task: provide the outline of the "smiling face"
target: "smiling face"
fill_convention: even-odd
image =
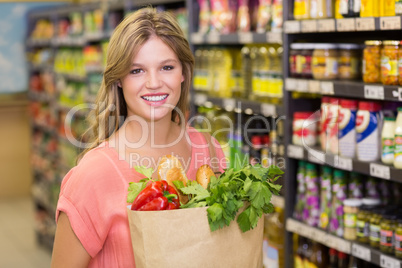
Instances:
[[[171,120],[172,111],[179,101],[181,92],[181,84],[184,80],[182,70],[182,66],[177,56],[172,49],[156,36],[151,36],[149,40],[139,49],[133,59],[129,74],[124,77],[118,85],[123,88],[123,93],[127,106],[127,116],[135,115],[139,116],[147,121]]]

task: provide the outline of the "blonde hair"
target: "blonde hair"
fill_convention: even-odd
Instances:
[[[89,118],[92,118],[91,125],[84,135],[85,139],[89,139],[90,144],[82,153],[79,158],[92,149],[96,147],[101,143],[106,140],[115,132],[120,128],[127,116],[127,109],[122,90],[118,85],[118,82],[129,73],[132,60],[137,52],[146,41],[152,36],[157,36],[175,52],[182,66],[184,80],[181,85],[181,95],[178,103],[176,107],[185,115],[188,109],[188,96],[192,80],[194,64],[194,58],[188,43],[175,18],[169,12],[157,11],[155,8],[147,7],[138,10],[125,18],[116,28],[110,39],[107,51],[106,65],[101,85],[95,102],[96,108],[92,110]],[[182,124],[181,118],[176,110],[172,110],[172,121]]]

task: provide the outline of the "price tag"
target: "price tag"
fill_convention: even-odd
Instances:
[[[323,244],[326,242],[326,233],[324,231],[317,229],[315,229],[314,236],[314,240],[315,240],[320,243]]]
[[[320,91],[320,82],[315,80],[310,80],[308,81],[309,87],[308,85],[309,91],[309,92],[314,93],[319,93]]]
[[[383,86],[379,86],[365,85],[364,88],[364,97],[368,99],[374,99],[383,100],[384,98],[384,88]]]
[[[337,250],[349,254],[351,253],[351,242],[348,241],[338,237],[336,238],[337,240]]]
[[[295,234],[297,227],[296,229],[296,224],[299,223],[294,220],[290,218],[288,218],[286,222],[286,230],[290,232],[294,232]]]
[[[280,208],[284,208],[285,206],[285,201],[284,197],[275,195],[272,195],[271,199],[271,203],[276,207]]]
[[[374,31],[375,29],[375,19],[373,18],[355,18],[356,22],[356,30],[359,31]]]
[[[282,32],[268,32],[267,31],[266,36],[267,43],[276,43],[281,44],[283,43]]]
[[[198,33],[192,33],[192,35],[191,39],[192,43],[196,44],[200,44],[204,42],[204,35],[201,33],[196,32]]]
[[[321,82],[321,93],[323,94],[330,95],[334,95],[334,86],[333,82]]]
[[[335,30],[335,19],[321,19],[323,20],[318,20],[318,32],[334,32]]]
[[[379,164],[374,163],[370,163],[370,175],[376,177],[390,180],[390,167]]]
[[[284,24],[285,32],[288,33],[299,33],[300,31],[300,22],[298,21],[285,21],[285,26]]]
[[[325,154],[323,152],[311,150],[308,153],[308,161],[319,164],[323,164],[325,161]]]
[[[287,153],[288,157],[298,159],[303,159],[304,157],[304,151],[303,147],[295,145],[289,144],[287,148]]]
[[[212,44],[216,44],[220,42],[220,35],[217,33],[210,33],[209,35],[208,33],[207,39],[208,43]]]
[[[271,104],[263,103],[261,105],[261,114],[267,117],[267,116],[271,116],[276,115],[276,106]]]
[[[298,81],[297,79],[297,83],[296,90],[300,92],[308,92],[308,87],[309,85],[308,80],[299,79]]]
[[[238,35],[239,43],[244,44],[249,44],[253,42],[253,34],[250,32],[242,32],[238,33]]]
[[[370,249],[357,244],[353,244],[352,247],[352,255],[363,260],[368,261],[366,262],[371,262],[371,253]]]
[[[329,234],[328,233],[326,237],[326,241],[325,245],[331,248],[335,248],[336,250],[337,246],[337,241],[335,236]]]
[[[285,83],[285,89],[288,91],[292,91],[297,89],[297,79],[291,78],[286,78]]]
[[[384,268],[400,268],[400,261],[398,260],[385,255],[380,255],[380,266]]]
[[[349,171],[352,171],[353,169],[353,163],[352,159],[348,158],[345,158],[340,156],[335,156],[335,165],[337,168]]]
[[[383,30],[396,30],[401,29],[401,18],[400,16],[397,16],[393,17],[380,17],[380,29]]]
[[[342,32],[354,31],[356,30],[355,23],[355,19],[353,18],[347,18],[345,19],[337,19],[337,31]]]
[[[305,32],[303,33],[310,32],[317,32],[317,21],[315,20],[303,20],[305,21],[301,21],[301,32]]]
[[[401,101],[402,101],[402,88],[398,88],[398,100]]]

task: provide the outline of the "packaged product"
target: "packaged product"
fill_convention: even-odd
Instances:
[[[381,180],[380,180],[379,184],[379,188],[381,199],[381,204],[384,205],[389,205],[391,202],[391,188],[390,190],[391,185],[389,181]]]
[[[366,40],[365,43],[365,47],[363,51],[363,62],[362,71],[363,81],[367,83],[376,83],[380,82],[381,78],[381,46],[382,42],[375,40]]]
[[[380,195],[379,188],[378,190],[379,184],[378,179],[377,179],[373,177],[368,177],[367,181],[366,179],[365,190],[366,192],[365,197],[367,198],[371,198],[380,200]]]
[[[344,235],[343,237],[348,240],[356,240],[357,236],[357,215],[359,211],[360,206],[362,205],[362,201],[359,199],[346,199],[343,201],[344,221]]]
[[[383,126],[381,134],[381,143],[382,147],[381,154],[381,161],[385,164],[389,164],[389,165],[393,164],[394,160],[394,148],[395,126],[395,118],[389,117],[385,117]]]
[[[357,215],[356,225],[357,227],[356,240],[361,243],[365,243],[367,244],[369,243],[370,233],[370,221],[372,214],[372,210],[376,208],[380,205],[380,199],[364,198],[362,200],[362,205]]]
[[[234,32],[236,28],[234,23],[235,21],[235,14],[233,14],[233,10],[230,6],[231,1],[227,0],[210,0],[211,10],[211,19],[210,23],[211,27],[211,31],[216,32],[223,34],[228,34]]]
[[[293,15],[296,20],[307,19],[311,18],[310,17],[310,12],[309,14],[310,8],[310,1],[308,0],[295,0],[294,2]]]
[[[387,212],[389,213],[384,214],[382,219],[380,223],[380,242],[379,247],[380,251],[391,255],[394,255],[395,248],[394,243],[394,239],[395,241],[394,235],[397,223],[397,218],[398,216],[394,214],[396,212],[394,211]]]
[[[396,4],[397,0],[384,0],[380,1],[380,12],[379,16],[395,16],[396,12]]]
[[[379,17],[380,15],[380,1],[376,0],[363,0],[365,1],[361,1],[361,4],[360,17]]]
[[[339,131],[338,135],[339,141],[339,154],[344,157],[354,158],[355,154],[356,142],[356,135],[355,124],[356,120],[357,108],[358,103],[354,100],[340,99],[339,120],[338,118],[339,126]]]
[[[321,43],[323,44],[316,44],[313,54],[312,61],[312,74],[314,79],[321,80],[332,80],[338,78],[338,59],[337,44],[327,44]]]
[[[399,215],[395,229],[395,235],[394,233],[395,241],[394,248],[395,252],[395,256],[400,259],[402,259],[402,217]]]
[[[323,96],[321,100],[320,119],[320,130],[319,139],[321,146],[322,150],[325,151],[327,150],[327,127],[329,120],[328,116],[329,114],[329,109],[330,97]]]
[[[317,165],[310,163],[306,163],[306,174],[305,178],[306,188],[306,204],[308,215],[303,215],[308,217],[304,220],[308,225],[313,227],[317,227],[319,222],[320,212],[319,199],[320,201],[319,191],[319,187],[317,169]]]
[[[259,1],[258,12],[258,18],[256,32],[262,33],[270,30],[270,26],[272,11],[272,0],[261,0]]]
[[[371,247],[375,248],[379,248],[380,242],[380,224],[384,213],[384,209],[382,208],[376,208],[372,210],[372,214],[370,219],[369,232],[369,242]]]
[[[357,113],[356,121],[357,155],[358,160],[363,161],[375,161],[379,160],[380,156],[380,129],[382,125],[382,117],[380,111],[381,106],[377,102],[372,102],[360,101],[359,104],[359,109]]]
[[[347,177],[345,172],[341,170],[334,170],[333,176],[332,193],[332,197],[331,212],[329,230],[330,233],[338,236],[343,237],[344,228],[343,213],[343,202],[347,197]]]
[[[395,136],[394,145],[395,143],[394,152],[394,166],[395,168],[402,169],[402,107],[398,107],[398,113],[396,121]]]
[[[271,31],[281,31],[281,30],[283,26],[283,0],[272,0],[272,14],[271,27]]]
[[[331,167],[327,166],[322,166],[321,170],[320,183],[320,216],[319,227],[324,230],[328,230],[330,220],[331,208],[332,193],[331,189],[332,181],[332,174],[333,172]]]
[[[383,47],[381,50],[381,82],[385,85],[398,85],[399,81],[398,80],[398,59],[399,41],[385,40],[387,41],[383,41]]]
[[[239,6],[237,16],[237,30],[241,32],[250,32],[251,28],[250,16],[249,9],[248,0],[239,0]]]
[[[356,172],[351,172],[350,175],[348,187],[348,198],[356,199],[360,199],[363,198],[363,193],[364,195],[363,188],[363,184],[361,174],[360,174]]]
[[[328,124],[326,125],[327,139],[327,144],[326,148],[329,149],[330,152],[334,154],[338,154],[339,150],[339,142],[338,138],[339,126],[339,99],[335,98],[330,98],[329,101],[328,119]]]
[[[302,70],[305,59],[302,55],[303,44],[301,43],[293,43],[290,45],[289,60],[290,76],[295,78],[299,78],[302,77]]]
[[[338,44],[339,51],[338,66],[338,76],[340,80],[354,80],[360,77],[360,70],[361,54],[360,45],[354,44]]]
[[[293,216],[296,219],[300,221],[304,221],[304,209],[307,209],[305,202],[306,189],[305,180],[306,170],[305,165],[306,167],[306,162],[304,161],[298,161],[298,166],[296,178],[297,182],[297,186],[296,203]]]
[[[293,144],[298,145],[312,146],[316,145],[317,141],[317,121],[316,117],[313,113],[309,112],[295,112],[293,116],[293,131],[292,140]]]

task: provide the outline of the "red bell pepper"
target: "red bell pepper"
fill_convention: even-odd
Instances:
[[[131,207],[131,210],[150,211],[154,210],[158,210],[177,209],[180,205],[177,192],[173,187],[169,186],[165,180],[160,181],[156,181],[152,182],[145,187],[138,195],[135,199]]]

